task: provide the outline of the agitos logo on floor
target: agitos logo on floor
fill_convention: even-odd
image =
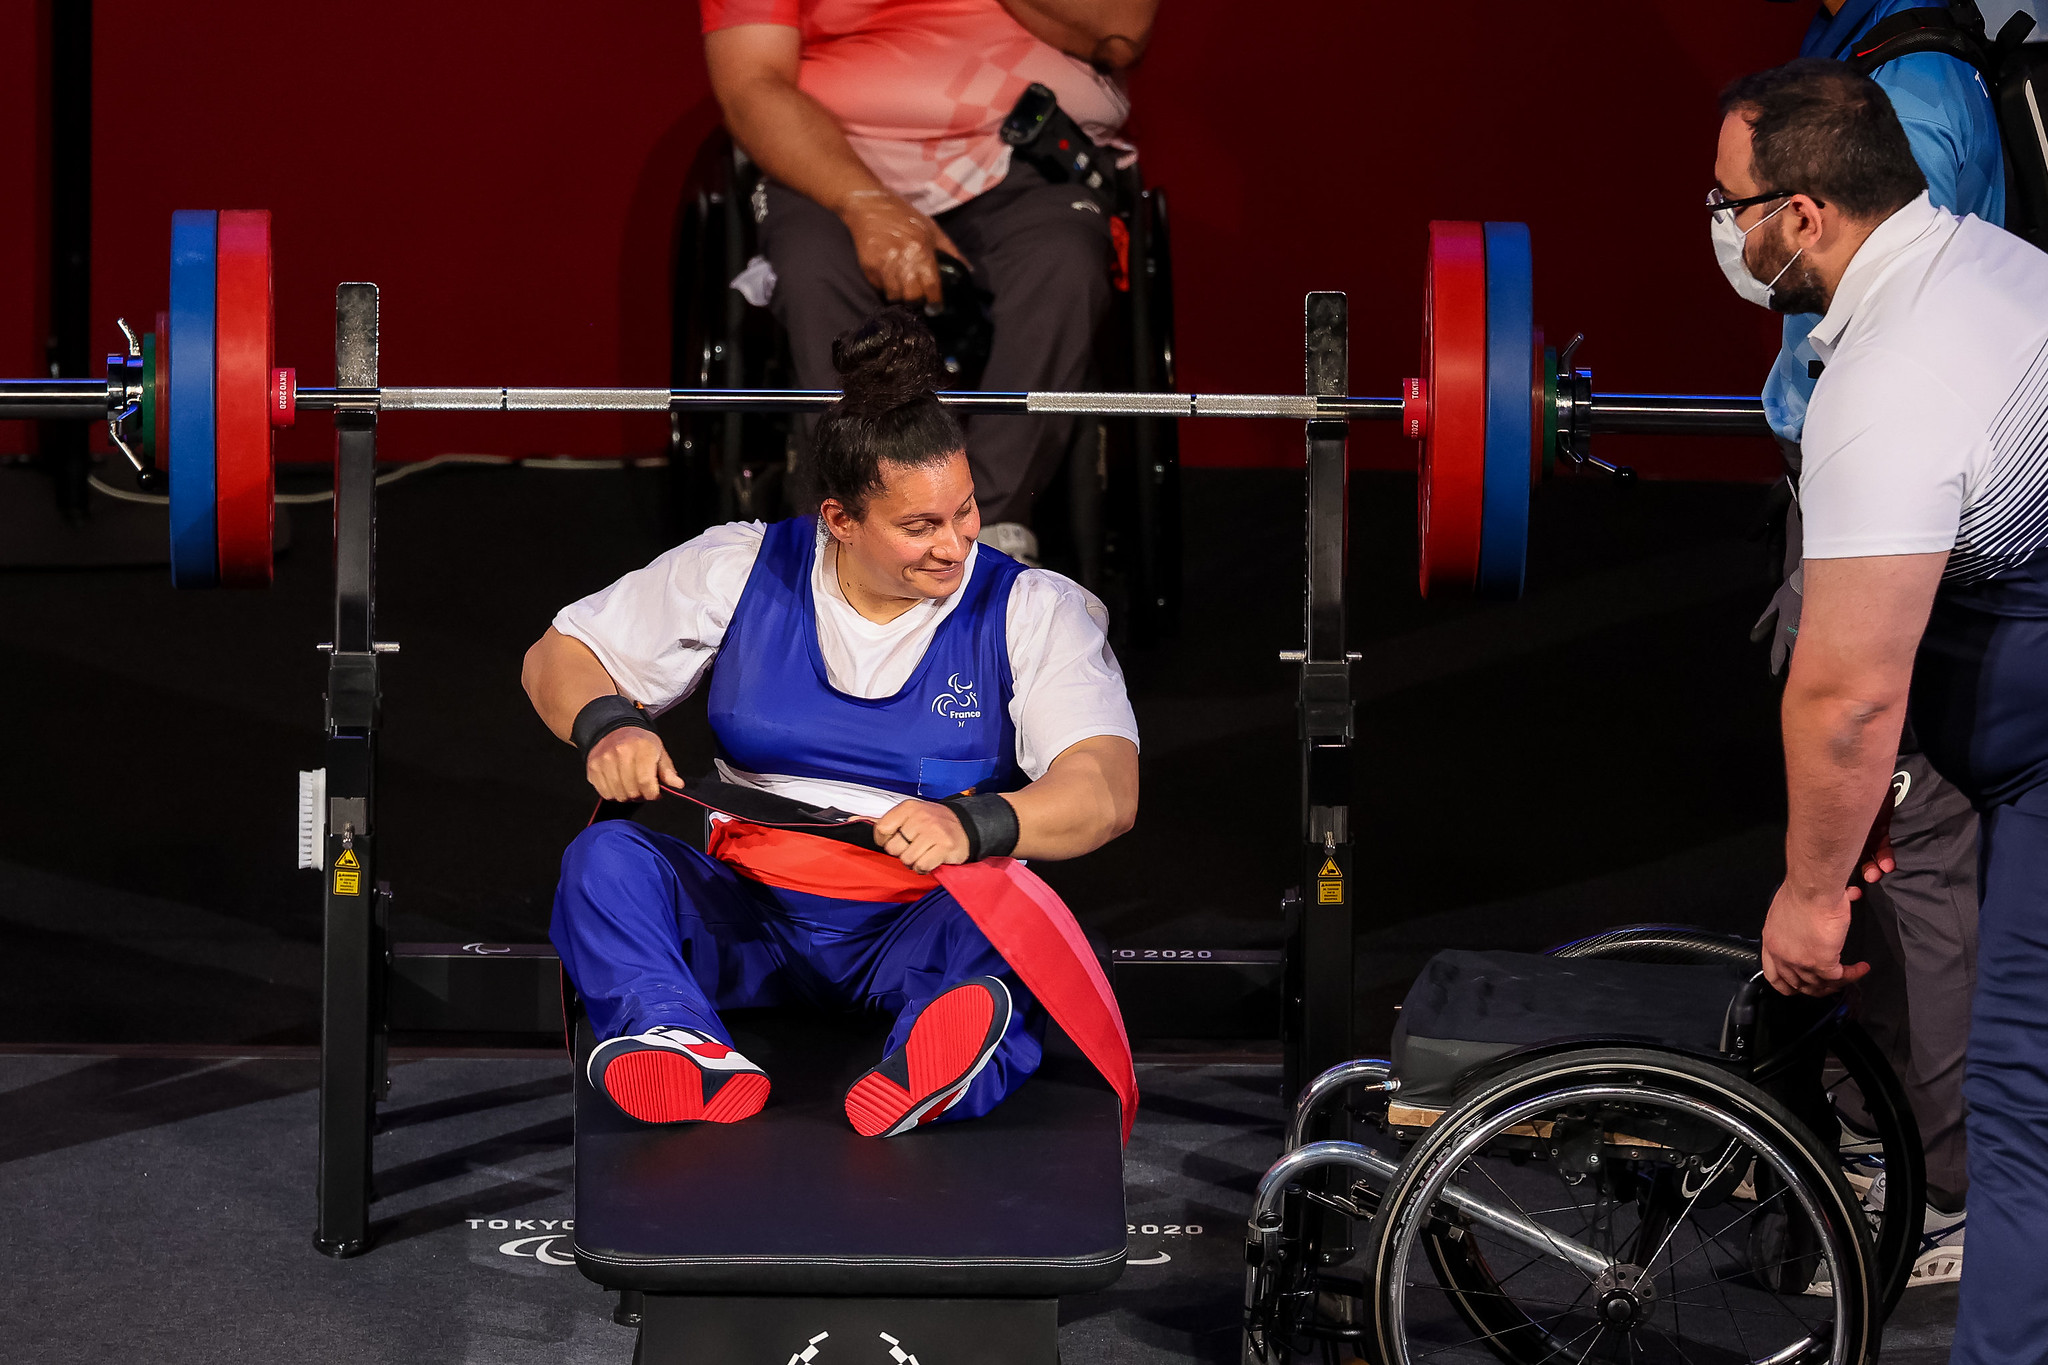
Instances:
[[[482,1230],[490,1232],[511,1231],[525,1234],[503,1242],[497,1247],[498,1253],[511,1257],[534,1260],[550,1266],[571,1266],[575,1264],[568,1237],[574,1228],[574,1219],[496,1218],[470,1218],[465,1220],[472,1231]]]
[[[791,1356],[788,1365],[837,1365],[842,1353],[827,1352],[824,1347],[831,1337],[830,1331],[822,1331],[810,1338],[805,1346]],[[906,1350],[898,1338],[886,1332],[877,1333],[880,1342],[886,1344],[888,1357],[894,1365],[919,1365],[917,1357]],[[849,1360],[864,1358],[854,1352],[843,1353]],[[875,1350],[874,1355],[878,1358],[882,1353]]]

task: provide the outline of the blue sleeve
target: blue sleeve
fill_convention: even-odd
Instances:
[[[1796,443],[1801,440],[1807,409],[1815,384],[1809,365],[1818,358],[1809,341],[1809,334],[1822,318],[1820,314],[1795,314],[1784,318],[1782,343],[1766,381],[1762,396],[1766,418],[1773,431],[1784,440]]]
[[[2005,210],[2004,166],[1994,110],[1978,72],[1961,61],[1939,53],[1916,53],[1880,67],[1873,77],[1886,91],[1905,130],[1913,153],[1927,179],[1931,202],[1958,215],[1972,214],[2002,227]]]

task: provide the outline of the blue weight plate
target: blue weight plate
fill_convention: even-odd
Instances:
[[[218,579],[215,447],[215,353],[217,213],[188,210],[173,213],[168,323],[171,361],[168,386],[168,468],[171,566],[174,585],[184,588],[216,587]]]
[[[1532,431],[1533,264],[1529,233],[1524,223],[1485,223],[1487,330],[1485,476],[1477,591],[1485,597],[1512,599],[1520,597],[1524,584],[1530,503]]]

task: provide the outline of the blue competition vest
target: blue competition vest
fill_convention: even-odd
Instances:
[[[1006,640],[1006,610],[1011,587],[1025,566],[985,545],[979,547],[960,602],[939,626],[921,661],[895,696],[873,699],[854,697],[831,687],[820,648],[810,576],[818,546],[814,516],[771,523],[717,655],[707,697],[709,717],[723,760],[750,772],[853,783],[935,800],[973,791],[1007,791],[1023,786],[1008,705],[1014,691]]]

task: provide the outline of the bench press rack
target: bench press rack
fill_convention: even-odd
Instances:
[[[380,415],[400,411],[808,410],[831,402],[832,392],[612,388],[384,387],[379,376],[376,285],[349,282],[336,290],[335,385],[302,389],[273,359],[268,214],[184,212],[174,216],[171,311],[159,329],[110,357],[105,380],[0,379],[0,418],[103,420],[145,488],[170,487],[173,573],[182,586],[261,585],[270,581],[270,427],[290,424],[300,411],[329,411],[335,426],[334,613],[327,682],[324,787],[313,786],[311,831],[301,830],[323,873],[324,927],[317,1246],[330,1256],[352,1256],[370,1246],[371,1138],[394,1012],[443,1027],[548,1027],[544,979],[552,959],[542,945],[393,945],[386,941],[386,894],[376,879],[379,830],[376,796],[380,656],[398,648],[375,637],[376,457]],[[1757,398],[1594,394],[1589,371],[1571,367],[1577,340],[1557,354],[1533,325],[1528,231],[1521,224],[1431,223],[1423,371],[1397,398],[1348,397],[1348,310],[1342,293],[1310,293],[1305,304],[1305,392],[1294,395],[1139,393],[941,393],[941,403],[969,412],[1049,412],[1131,418],[1229,417],[1302,420],[1306,443],[1304,647],[1283,657],[1299,664],[1303,888],[1289,899],[1283,1035],[1288,1094],[1329,1066],[1352,1059],[1355,841],[1349,811],[1355,733],[1345,621],[1348,422],[1397,420],[1420,444],[1421,587],[1513,598],[1522,590],[1530,487],[1560,461],[1629,474],[1590,455],[1592,434],[1767,434]],[[461,999],[498,995],[504,1012],[488,1022],[457,1021]]]
[[[380,719],[380,658],[398,646],[375,638],[376,403],[335,402],[334,639],[329,643],[324,780],[317,845],[322,851],[324,931],[316,1246],[330,1256],[347,1257],[368,1249],[376,1102],[387,1085],[387,1036],[394,990],[448,988],[456,973],[520,979],[512,994],[523,1004],[535,1001],[531,976],[552,957],[541,945],[466,945],[524,950],[464,957],[387,942],[387,892],[377,880],[376,740]],[[1348,417],[1334,414],[1306,421],[1305,630],[1298,699],[1302,744],[1303,884],[1316,890],[1292,904],[1286,980],[1286,1091],[1352,1055],[1353,940],[1352,843],[1349,815],[1353,722],[1344,610],[1348,500]],[[336,291],[336,392],[378,392],[377,288],[356,282]],[[1305,399],[1342,397],[1348,377],[1348,306],[1342,293],[1315,293],[1306,301]],[[1319,406],[1295,398],[1296,413]]]

